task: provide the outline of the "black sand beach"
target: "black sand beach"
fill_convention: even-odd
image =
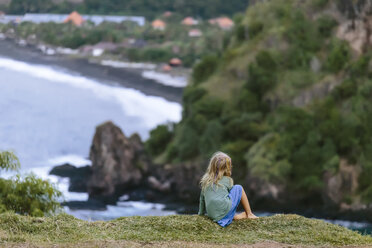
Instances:
[[[93,78],[102,83],[114,85],[119,85],[123,87],[136,89],[147,95],[162,97],[167,100],[180,103],[182,100],[182,93],[183,89],[160,84],[152,80],[141,77],[141,70],[109,67],[91,63],[86,59],[76,59],[60,55],[45,55],[35,48],[31,46],[20,46],[16,44],[11,40],[0,40],[0,56],[6,57],[17,60],[29,63],[57,67],[61,70],[66,69],[71,73],[75,73],[86,77]]]

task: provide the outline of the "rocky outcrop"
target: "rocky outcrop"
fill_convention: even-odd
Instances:
[[[147,170],[146,158],[142,157],[143,145],[138,135],[135,135],[128,139],[123,133],[120,128],[116,126],[111,122],[106,122],[96,128],[96,132],[94,136],[90,151],[90,158],[92,162],[92,175],[89,180],[88,185],[88,191],[90,198],[99,199],[103,199],[104,200],[132,188],[138,187],[142,182],[144,178],[144,174]]]
[[[61,177],[66,177],[70,179],[69,191],[74,192],[87,192],[87,179],[90,178],[91,174],[91,168],[90,166],[78,167],[73,166],[69,164],[62,164],[64,165],[57,166],[52,169],[49,173],[51,175],[55,175]]]
[[[330,172],[326,172],[324,175],[324,183],[323,198],[326,205],[330,207],[334,207],[339,209],[358,208],[362,208],[359,203],[354,200],[357,200],[353,198],[358,188],[358,179],[361,169],[358,165],[352,165],[348,164],[347,160],[341,158],[339,165],[338,171],[334,174]]]

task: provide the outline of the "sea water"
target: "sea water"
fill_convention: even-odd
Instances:
[[[136,90],[113,86],[99,82],[59,68],[30,64],[0,56],[0,150],[13,150],[21,161],[21,172],[26,173],[32,172],[45,179],[52,181],[64,194],[64,200],[87,200],[88,196],[86,193],[72,193],[67,191],[69,180],[47,175],[53,166],[65,163],[70,163],[77,166],[89,165],[90,161],[87,158],[96,126],[106,121],[110,120],[120,127],[127,136],[137,132],[145,140],[148,136],[150,130],[159,124],[170,122],[176,122],[180,120],[182,107],[177,103],[167,101],[160,97],[146,95]],[[169,214],[175,212],[162,210],[164,206],[148,203],[128,203],[115,206],[109,206],[107,211],[73,211],[66,208],[67,212],[84,219],[108,219],[121,216],[150,214],[157,215]]]

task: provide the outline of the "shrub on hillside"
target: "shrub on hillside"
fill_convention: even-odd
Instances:
[[[193,104],[193,108],[195,112],[205,117],[210,120],[219,117],[221,113],[223,105],[223,101],[217,98],[209,96],[210,97],[204,97],[198,101]]]
[[[263,23],[258,21],[253,21],[253,22],[249,24],[248,29],[249,38],[251,39],[258,35],[260,33],[261,33],[264,27]]]
[[[218,63],[219,58],[215,55],[211,55],[205,57],[198,63],[194,66],[192,74],[192,77],[194,84],[199,84],[207,80],[214,72],[217,69]]]
[[[18,175],[10,179],[4,179],[0,178],[0,212],[9,211],[13,211],[20,214],[36,216],[42,216],[55,213],[60,207],[60,205],[57,200],[61,196],[61,192],[55,189],[54,186],[47,181],[42,180],[31,174],[24,177]],[[19,160],[12,152],[0,152],[0,169],[11,170],[15,170],[19,168]]]
[[[147,151],[153,156],[159,155],[160,154],[164,152],[168,144],[172,138],[173,134],[169,129],[170,128],[166,125],[158,125],[156,128],[150,131],[150,136],[148,140],[146,141],[145,146]]]
[[[179,138],[176,143],[177,155],[178,155],[177,159],[185,161],[186,160],[196,157],[199,153],[198,145],[197,144],[199,143],[200,139],[197,133],[194,129],[189,126],[185,125],[180,127],[179,128],[177,133]],[[175,154],[175,151],[171,151],[174,152]]]
[[[218,120],[214,120],[214,121],[209,122],[203,134],[200,139],[199,148],[201,154],[207,158],[209,158],[215,151],[220,150],[220,146],[222,141],[223,141],[223,131],[224,131],[223,127],[219,121]]]
[[[319,34],[325,38],[331,37],[333,28],[337,26],[337,21],[333,18],[329,16],[322,16],[317,20],[318,30]]]
[[[276,74],[277,64],[272,55],[267,51],[260,51],[256,56],[256,62],[249,64],[248,68],[248,72],[249,76],[246,86],[250,91],[256,93],[260,100],[264,94],[269,90],[273,88],[276,84],[277,80]]]
[[[287,159],[287,158],[282,156],[281,152],[282,148],[281,149],[280,135],[271,133],[264,136],[255,144],[250,148],[245,157],[247,161],[247,165],[250,171],[253,176],[258,177],[268,182],[284,183],[291,170],[291,165]]]
[[[333,40],[331,43],[330,47],[330,51],[325,64],[325,68],[329,71],[335,73],[345,68],[346,65],[349,61],[351,56],[348,44],[347,42],[338,40]]]

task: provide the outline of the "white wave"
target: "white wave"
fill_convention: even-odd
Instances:
[[[71,75],[64,72],[61,72],[50,67],[39,65],[33,65],[10,59],[0,57],[0,68],[4,68],[10,70],[49,80],[54,83],[61,83],[84,89],[89,90],[98,97],[111,101],[114,100],[119,103],[123,110],[127,115],[141,118],[147,127],[152,128],[167,121],[178,122],[181,118],[181,114],[182,108],[180,104],[174,102],[170,102],[160,97],[146,95],[137,90],[125,88],[106,85],[85,77],[77,75]]]
[[[350,221],[340,220],[336,220],[320,219],[326,222],[338,225],[343,226],[350,229],[361,229],[366,228],[371,226],[371,224],[366,222],[360,222]]]
[[[159,83],[168,86],[177,87],[182,88],[187,86],[187,77],[181,76],[172,76],[168,74],[154,71],[143,71],[142,73],[142,77],[154,80]]]
[[[104,66],[108,66],[116,68],[122,68],[141,69],[155,69],[156,67],[156,65],[155,64],[145,63],[124,62],[122,61],[104,60],[99,63]]]
[[[118,206],[108,205],[106,210],[102,211],[98,210],[72,210],[65,206],[65,212],[76,217],[77,218],[90,221],[105,220],[109,220],[125,216],[156,216],[173,215],[177,213],[174,211],[169,211],[161,209],[152,208],[153,203],[148,203],[138,202],[139,204],[143,204],[149,206],[143,209],[139,209],[133,206]]]
[[[65,155],[53,158],[48,160],[47,163],[49,165],[53,166],[65,164],[67,163],[73,165],[77,167],[83,167],[81,166],[91,165],[91,161],[80,156],[71,154],[69,155]]]

